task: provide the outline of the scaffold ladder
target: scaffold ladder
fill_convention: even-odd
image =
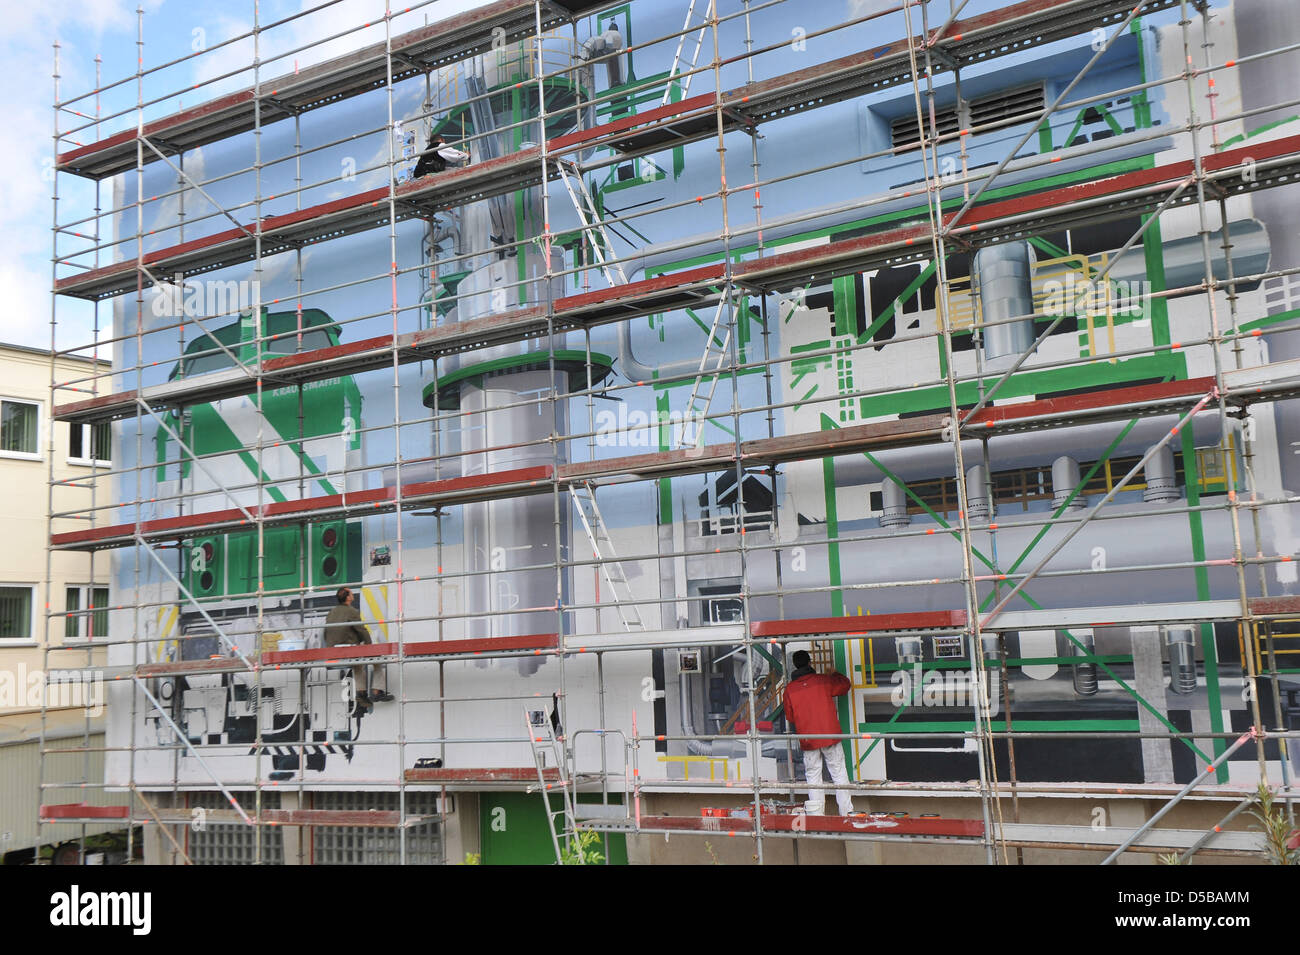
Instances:
[[[587,482],[570,485],[570,494],[598,564],[599,570],[609,587],[625,631],[645,631],[647,627],[638,606],[633,602],[633,594],[627,577],[618,558],[613,542],[608,533],[606,523],[596,501],[594,490]]]
[[[566,771],[566,761],[564,751],[544,710],[530,712],[524,709],[524,721],[538,778],[538,789],[544,801],[547,823],[558,865],[563,863],[563,851],[570,843],[576,832],[576,820],[574,798]],[[557,790],[561,798],[560,809],[554,809],[551,797]],[[556,777],[548,781],[546,775],[549,768],[555,768]],[[557,819],[561,820],[560,829],[556,828]],[[548,760],[553,763],[554,767],[547,767]]]
[[[615,261],[612,253],[613,245],[598,208],[576,163],[571,160],[557,159],[556,164],[562,180],[576,211],[583,232],[588,238],[597,261],[611,286],[626,284],[627,278],[620,264]]]
[[[685,43],[689,32],[697,0],[691,0],[687,10],[682,29],[666,83],[662,105],[666,105],[670,102],[674,79],[684,72],[679,100],[686,98],[704,40],[705,32],[707,28],[707,20],[703,21],[695,37],[695,49],[691,59],[689,69],[683,71],[681,67]]]
[[[727,324],[723,337],[719,340],[718,332],[723,319],[727,299],[725,295],[719,302],[709,329],[705,346],[685,409],[682,428],[675,442],[678,447],[703,445],[706,420],[722,369],[725,364],[732,334],[731,322]],[[687,434],[693,432],[693,440],[687,441]],[[707,381],[707,394],[702,394]],[[696,408],[702,396],[703,404]]]

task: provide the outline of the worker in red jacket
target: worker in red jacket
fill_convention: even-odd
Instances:
[[[811,667],[809,653],[800,649],[791,656],[795,668],[791,673],[783,696],[784,714],[797,733],[804,734],[839,734],[841,730],[834,698],[848,693],[851,687],[849,679],[840,673],[819,674]],[[804,761],[806,782],[817,787],[822,783],[822,766],[824,762],[829,771],[832,782],[841,787],[835,791],[839,815],[847,815],[854,811],[843,749],[839,740],[824,738],[800,738],[799,742]],[[824,809],[824,790],[812,789],[804,810],[810,814],[821,814]]]

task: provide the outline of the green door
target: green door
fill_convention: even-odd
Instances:
[[[538,794],[500,792],[480,794],[481,865],[542,865],[555,863],[555,853],[548,830],[542,795]],[[608,855],[610,864],[627,865],[625,837],[621,834],[608,834]],[[579,803],[601,802],[601,794],[580,794]],[[621,796],[611,794],[610,801],[621,804]],[[554,802],[558,809],[559,801],[555,798]]]

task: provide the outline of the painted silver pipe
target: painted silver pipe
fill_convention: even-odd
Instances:
[[[986,365],[989,369],[999,370],[1009,365],[1031,348],[1036,337],[1032,318],[1008,321],[1017,316],[1031,315],[1034,311],[1032,283],[1032,256],[1028,242],[1013,242],[980,249],[975,255],[973,272],[978,285],[982,322],[1000,323],[983,328],[983,346]]]
[[[903,527],[910,525],[912,519],[908,513],[908,505],[906,489],[905,485],[887,478],[882,485],[882,514],[879,521],[881,526],[886,528]]]
[[[625,47],[623,38],[617,27],[617,22],[611,18],[604,32],[590,36],[579,49],[579,58],[585,63],[596,58],[609,57],[605,62],[609,87],[615,87],[623,85],[623,74],[621,57],[616,55]]]
[[[1095,696],[1099,689],[1096,664],[1092,662],[1073,663],[1073,681],[1076,694],[1087,697]],[[1095,639],[1092,630],[1070,630],[1079,643],[1070,642],[1073,655],[1082,657],[1095,654]]]
[[[982,523],[988,521],[992,514],[992,506],[990,501],[988,483],[988,473],[984,465],[980,464],[969,469],[966,473],[966,489],[968,516],[972,523]]]
[[[1067,455],[1062,455],[1052,463],[1053,511],[1063,506],[1081,482],[1079,461]],[[1069,508],[1078,509],[1086,506],[1085,496],[1079,493],[1069,503]]]
[[[1172,692],[1182,695],[1194,693],[1197,687],[1194,634],[1191,628],[1177,627],[1167,629],[1166,637],[1169,653],[1170,687]]]
[[[1168,503],[1180,500],[1180,493],[1177,487],[1173,451],[1167,443],[1155,453],[1145,465],[1145,481],[1147,486],[1143,493],[1143,500],[1147,503]]]

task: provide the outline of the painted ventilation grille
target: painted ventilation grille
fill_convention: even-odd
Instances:
[[[995,123],[1007,123],[1034,119],[1045,107],[1044,91],[1042,85],[1015,89],[970,101],[969,106],[971,129]],[[895,150],[915,148],[921,142],[915,113],[910,113],[891,122],[891,141]],[[960,128],[957,108],[954,106],[936,110],[935,120],[939,135],[952,135]],[[928,128],[928,114],[924,120]]]

